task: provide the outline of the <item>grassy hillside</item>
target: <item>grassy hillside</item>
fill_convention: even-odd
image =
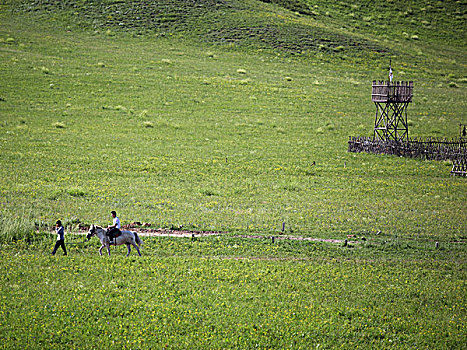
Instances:
[[[312,57],[322,60],[338,59],[347,63],[386,69],[390,58],[401,65],[399,78],[403,80],[407,66],[416,69],[417,76],[427,73],[424,79],[449,76],[452,84],[460,80],[465,84],[465,33],[466,6],[460,1],[392,1],[378,0],[364,3],[352,4],[346,1],[270,0],[261,1],[251,0],[227,0],[223,1],[201,0],[194,2],[189,0],[133,1],[129,2],[104,0],[77,2],[52,0],[42,1],[7,1],[6,9],[16,16],[27,14],[36,20],[62,30],[73,31],[93,31],[111,36],[126,33],[138,37],[186,39],[192,42],[220,46],[224,49],[235,48],[256,52],[266,52],[280,55]]]
[[[14,348],[261,349],[363,348],[368,349],[463,349],[466,330],[466,223],[467,181],[449,176],[451,163],[346,152],[349,135],[372,135],[375,110],[370,98],[372,80],[385,79],[390,58],[396,79],[414,81],[414,102],[408,107],[410,136],[456,137],[466,118],[465,1],[373,1],[356,4],[323,0],[123,1],[6,1],[0,5],[0,348]],[[133,221],[149,222],[158,227],[225,231],[222,235],[201,238],[145,237],[141,256],[123,259],[124,247],[112,248],[112,257],[97,257],[97,239],[84,243],[82,236],[70,234],[78,223],[108,225],[115,209],[124,225]],[[58,218],[66,224],[69,257],[49,256],[55,238],[49,230]]]
[[[14,11],[25,12],[38,16],[45,21],[55,20],[56,24],[74,28],[122,32],[127,31],[137,35],[146,34],[187,36],[212,43],[224,43],[257,48],[272,48],[297,53],[320,50],[327,53],[332,51],[354,53],[358,51],[388,52],[392,46],[398,47],[398,53],[410,54],[412,47],[436,46],[450,51],[454,48],[465,49],[465,23],[466,9],[462,1],[387,1],[379,0],[357,4],[352,4],[346,1],[270,0],[266,1],[230,0],[223,1],[201,0],[194,2],[185,0],[137,1],[130,2],[105,0],[72,2],[54,0],[42,1],[15,2]],[[416,50],[411,56],[420,54]],[[419,45],[410,45],[413,41]]]
[[[449,46],[457,55],[439,49],[435,54],[414,55],[414,50],[432,51],[449,43],[436,39],[417,40],[401,38],[399,44],[376,38],[370,30],[350,31],[346,18],[339,19],[344,7],[328,3],[330,23],[315,14],[296,14],[276,5],[250,1],[224,1],[212,11],[212,3],[202,1],[191,7],[191,2],[131,2],[83,1],[78,3],[43,1],[39,2],[17,2],[2,6],[1,46],[2,64],[2,190],[4,215],[27,215],[41,226],[62,217],[66,222],[106,223],[110,208],[120,211],[124,221],[148,221],[158,225],[230,230],[275,231],[286,221],[288,229],[302,234],[343,235],[352,232],[386,232],[407,235],[464,236],[460,223],[465,219],[465,184],[462,179],[446,178],[450,164],[346,153],[348,135],[371,134],[374,110],[369,97],[370,80],[385,78],[388,59],[392,57],[396,78],[415,81],[415,102],[409,107],[410,135],[456,137],[459,122],[465,122],[465,66],[455,60],[466,53],[457,46]],[[317,43],[310,46],[297,35],[306,30],[317,34]],[[301,58],[290,55],[298,50],[281,47],[282,40],[306,53]],[[368,13],[369,7],[352,7],[360,17]],[[456,24],[457,17],[447,11],[445,22]],[[256,29],[247,39],[246,30]],[[237,33],[241,34],[236,41],[229,40]],[[392,38],[399,28],[387,33]],[[240,18],[245,24],[233,26]],[[218,45],[206,44],[213,39]]]

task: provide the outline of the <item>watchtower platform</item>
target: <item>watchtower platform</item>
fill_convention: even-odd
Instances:
[[[372,101],[380,103],[408,103],[412,102],[413,90],[413,82],[397,82],[393,83],[386,81],[373,81],[372,88]]]
[[[373,81],[372,88],[372,100],[375,104],[376,108],[375,124],[374,129],[374,139],[378,139],[386,141],[394,141],[399,142],[408,140],[407,105],[412,102],[413,90],[413,82],[400,82],[378,81]]]

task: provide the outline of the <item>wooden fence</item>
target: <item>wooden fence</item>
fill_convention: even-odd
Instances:
[[[386,154],[414,158],[419,158],[431,160],[452,160],[450,161],[460,160],[467,161],[467,138],[444,139],[440,138],[413,138],[406,141],[393,141],[375,140],[371,137],[354,137],[350,136],[348,143],[348,152],[363,152],[379,154]]]
[[[460,159],[462,160],[457,160],[453,161],[453,167],[450,173],[451,175],[456,176],[460,176],[467,177],[467,159]]]

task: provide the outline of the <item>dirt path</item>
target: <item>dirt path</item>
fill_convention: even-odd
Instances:
[[[128,230],[137,232],[141,237],[192,237],[190,238],[199,237],[216,236],[227,233],[220,231],[203,231],[181,230],[176,230],[159,228],[155,229],[149,228],[144,228],[126,227],[122,230]],[[296,236],[282,235],[283,234],[263,236],[251,234],[253,235],[237,235],[232,237],[238,238],[253,239],[270,239],[274,238],[274,240],[289,240],[308,241],[319,242],[336,243],[343,244],[347,240],[330,239]],[[81,234],[86,234],[88,230],[88,227],[83,227],[76,233]],[[361,242],[352,240],[354,241],[347,241],[348,244],[356,244]]]
[[[272,239],[273,236],[275,240],[289,240],[310,241],[320,242],[337,243],[343,243],[346,241],[344,240],[330,239],[314,238],[310,237],[292,236],[285,235],[271,236],[248,235],[247,235],[241,235],[237,236],[234,237],[238,237],[241,238],[262,239]],[[348,241],[347,243],[355,244],[360,242],[356,241]]]

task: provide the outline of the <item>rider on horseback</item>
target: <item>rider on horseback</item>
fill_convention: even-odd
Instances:
[[[107,231],[107,235],[109,236],[110,244],[114,244],[113,240],[121,234],[120,227],[121,227],[119,218],[117,217],[116,212],[117,211],[111,211],[111,214],[113,218],[113,225],[108,226]]]

